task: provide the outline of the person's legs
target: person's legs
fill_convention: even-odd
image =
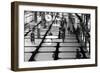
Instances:
[[[62,40],[64,44],[64,33],[62,33]]]
[[[33,41],[35,45],[35,38],[33,38]]]

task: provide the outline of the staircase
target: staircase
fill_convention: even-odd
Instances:
[[[52,24],[50,24],[46,27],[48,28],[42,29],[40,31],[40,38],[37,38],[37,34],[34,35],[36,35],[35,38],[35,43],[32,43],[30,40],[30,36],[31,32],[28,33],[27,36],[26,35],[24,39],[25,43],[24,49],[25,47],[24,55],[25,53],[24,61],[42,61],[57,60],[72,59],[81,59],[88,58],[87,50],[86,50],[80,47],[85,47],[81,45],[76,38],[76,35],[72,33],[69,33],[66,27],[66,30],[64,42],[63,41],[61,38],[59,40],[59,26],[55,26],[53,22]],[[52,34],[53,35],[49,35],[50,31]],[[37,32],[37,30],[34,31]],[[51,27],[49,26],[52,25]],[[85,54],[85,58],[84,56]]]

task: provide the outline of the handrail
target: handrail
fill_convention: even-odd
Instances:
[[[37,48],[32,54],[32,55],[29,60],[30,61],[35,61],[34,56],[35,58],[35,56],[38,52],[38,51],[43,43],[47,34],[50,30],[52,26],[53,22],[52,22],[45,34],[41,42]]]
[[[78,18],[80,21],[80,26],[82,27],[82,31],[86,32],[86,35],[84,32],[83,34],[88,37],[90,37],[90,35],[88,31],[86,30],[89,28],[84,27],[83,23],[84,24],[82,21],[82,19],[76,12],[75,14]]]
[[[30,22],[24,24],[24,26],[27,26],[29,24],[35,20],[31,20]],[[24,27],[24,28],[25,28],[25,27]]]
[[[38,23],[36,23],[38,24],[34,26],[33,29],[38,26],[41,22],[41,21]],[[32,30],[28,30],[30,31],[26,32],[27,33],[23,35],[26,36],[27,36],[27,34]]]

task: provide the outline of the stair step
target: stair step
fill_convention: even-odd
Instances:
[[[40,53],[36,54],[36,55],[34,59],[37,61],[43,61],[46,60],[44,61],[48,60],[51,61],[49,60],[53,60],[53,56],[52,58],[53,53]]]
[[[29,61],[29,60],[32,55],[32,53],[24,53],[24,61]]]
[[[36,47],[24,47],[25,49],[24,48],[25,51],[23,52],[32,52],[36,50]]]
[[[82,46],[78,43],[60,43],[60,46]]]
[[[59,51],[76,51],[76,49],[79,49],[80,51],[79,47],[61,47],[60,46]]]
[[[39,51],[42,52],[48,51],[46,52],[48,52],[57,50],[56,49],[56,47],[40,47]]]
[[[59,53],[58,57],[61,58],[76,58],[76,53]]]

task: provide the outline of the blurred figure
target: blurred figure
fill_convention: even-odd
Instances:
[[[63,26],[62,31],[62,39],[64,43],[65,35],[65,28]]]
[[[61,39],[61,27],[59,27],[59,33],[58,38]]]
[[[62,26],[58,29],[61,31],[60,35],[61,33],[62,40],[64,43],[65,35],[65,30],[66,32],[65,27],[66,25],[67,27],[67,23],[65,18],[63,17],[62,17],[60,26]]]
[[[40,28],[37,28],[37,37],[39,40],[40,36]]]
[[[35,45],[35,37],[34,30],[33,28],[30,36],[31,37],[31,41],[33,44],[33,41]]]

